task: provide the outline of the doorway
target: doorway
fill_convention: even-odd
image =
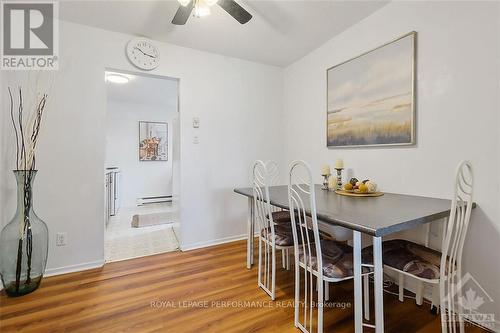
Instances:
[[[105,157],[104,173],[105,177],[105,211],[104,246],[106,263],[178,250],[180,237],[179,204],[180,155],[179,110],[178,99],[179,79],[113,70],[105,70],[105,79],[107,99]]]

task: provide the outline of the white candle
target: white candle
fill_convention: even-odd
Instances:
[[[322,170],[321,173],[322,171],[321,175],[329,175],[331,174],[330,167],[329,165],[324,165],[321,170]]]
[[[344,164],[342,159],[337,159],[335,163],[335,169],[342,169],[344,168]]]
[[[328,188],[331,189],[335,189],[337,185],[337,181],[336,177],[332,176],[330,178],[329,176],[328,184]]]

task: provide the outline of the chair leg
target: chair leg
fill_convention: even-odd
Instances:
[[[300,299],[299,301],[300,293],[300,268],[298,264],[296,262],[295,269],[295,284],[294,309],[294,323],[295,327],[298,327],[299,319],[299,305]]]
[[[435,315],[437,315],[439,310],[440,302],[439,284],[434,284],[432,287],[432,296],[431,313]]]
[[[289,270],[290,270],[290,248],[286,250],[286,269]]]
[[[418,305],[422,305],[423,301],[423,289],[424,285],[423,282],[419,281],[417,283],[416,298],[415,296],[416,304]]]
[[[364,317],[366,320],[370,320],[370,308],[369,285],[369,275],[365,275],[364,278],[364,288],[363,292],[364,298],[363,304],[364,302]]]
[[[400,273],[399,274],[399,279],[398,283],[399,291],[399,301],[402,302],[404,301],[404,274]]]
[[[258,262],[258,285],[259,287],[261,282],[262,284],[262,241],[260,237],[259,238],[259,245]]]
[[[283,249],[281,250],[282,254],[282,266],[284,270],[286,268],[286,264],[285,251],[287,250]]]
[[[329,301],[329,282],[327,281],[325,281],[325,301]]]
[[[271,299],[274,301],[276,297],[275,292],[275,288],[276,282],[275,284],[276,276],[276,253],[274,245],[272,248],[272,256],[271,261],[272,259],[271,275],[272,273],[271,280]]]
[[[318,313],[317,332],[319,333],[323,333],[323,308],[324,302],[323,297],[324,293],[323,288],[323,281],[318,281],[320,280],[318,277],[317,281],[318,293]]]

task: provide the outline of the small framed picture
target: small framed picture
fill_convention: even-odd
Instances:
[[[168,124],[163,122],[155,122],[139,121],[139,161],[168,161]]]

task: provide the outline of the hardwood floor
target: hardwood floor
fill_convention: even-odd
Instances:
[[[240,241],[223,245],[183,253],[175,252],[107,264],[104,268],[46,278],[39,289],[32,294],[19,298],[9,298],[4,295],[0,296],[0,332],[8,332],[132,332],[300,332],[293,326],[293,271],[277,270],[277,300],[273,303],[266,294],[257,288],[257,267],[247,271],[245,258],[246,242]],[[420,307],[411,300],[400,303],[395,296],[385,294],[385,332],[439,332],[439,316],[431,315],[428,304]],[[353,332],[353,307],[325,309],[324,332]],[[353,294],[351,281],[331,286],[330,293],[332,301],[352,304]],[[474,327],[467,327],[466,332],[484,332]]]

